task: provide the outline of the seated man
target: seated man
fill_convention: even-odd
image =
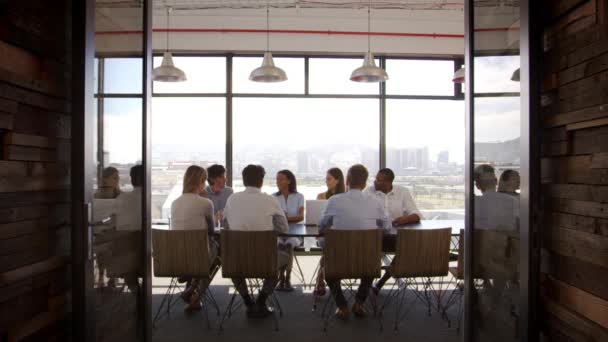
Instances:
[[[370,196],[366,195],[361,191],[365,188],[368,176],[368,170],[362,165],[358,164],[353,166],[348,170],[347,177],[348,192],[341,194],[336,194],[329,199],[326,207],[321,216],[319,223],[320,233],[327,229],[368,229],[379,228],[384,229],[390,227],[388,219],[380,202]],[[328,284],[334,295],[337,307],[336,316],[341,319],[346,320],[349,315],[347,303],[340,286],[340,279],[328,280]],[[365,316],[362,305],[366,298],[373,281],[373,278],[364,278],[360,280],[360,284],[352,310],[356,316],[360,317]]]
[[[289,232],[288,223],[284,212],[273,197],[261,192],[265,171],[261,165],[247,165],[242,172],[243,182],[246,188],[244,191],[234,194],[228,198],[224,211],[224,228],[243,231],[276,230],[283,233]],[[278,283],[278,269],[277,277],[265,279],[255,304],[249,294],[245,279],[241,278],[232,279],[236,289],[242,297],[247,309],[248,317],[266,317],[272,313],[271,309],[266,306],[266,301]],[[278,258],[278,265],[280,269],[286,266],[288,261],[288,256],[285,252],[279,251]]]
[[[416,223],[420,221],[422,216],[415,203],[408,189],[404,187],[393,185],[395,175],[391,169],[386,168],[378,171],[373,186],[366,189],[366,193],[374,197],[380,201],[384,207],[385,213],[391,221],[393,226],[400,226],[412,223]],[[396,235],[385,235],[383,243],[383,252],[395,252]],[[374,288],[374,292],[377,293],[391,276],[390,272],[386,271],[382,278],[378,282]]]
[[[223,165],[215,164],[207,168],[208,177],[206,181],[210,184],[205,189],[205,196],[212,201],[214,206],[214,223],[222,222],[224,209],[228,198],[233,194],[233,188],[226,186],[226,170]]]

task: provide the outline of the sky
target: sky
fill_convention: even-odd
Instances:
[[[235,158],[240,151],[281,147],[299,150],[348,144],[377,149],[379,142],[379,101],[374,99],[248,98],[234,97],[233,102],[233,133]],[[435,160],[438,152],[445,150],[450,151],[450,161],[464,163],[464,101],[388,99],[387,104],[387,148],[429,147],[430,158]],[[222,97],[195,98],[191,97],[154,97],[152,103],[152,133],[153,147],[164,151],[176,149],[209,151],[213,155],[224,154],[226,100]],[[141,159],[141,99],[105,99],[105,143],[112,162],[131,163]],[[447,62],[387,60],[387,69],[390,79],[386,82],[388,94],[429,95],[449,95],[452,91],[453,63]],[[519,136],[519,97],[507,98],[476,98],[475,138],[480,142],[492,142],[509,140]],[[223,93],[226,86],[226,67],[224,57],[189,58],[175,56],[174,63],[186,72],[189,81],[174,84],[154,82],[154,91],[158,93]],[[310,92],[318,94],[378,94],[378,84],[363,84],[348,80],[351,71],[362,64],[360,59],[321,59],[310,59]],[[261,64],[261,58],[234,57],[233,88],[235,93],[304,93],[304,60],[294,58],[275,58],[275,64],[286,71],[289,80],[283,83],[263,84],[248,81],[249,72]],[[518,66],[519,57],[480,57],[475,60],[476,73],[475,84],[478,92],[519,92],[519,83],[510,80],[511,75]],[[105,61],[105,91],[116,93],[139,93],[141,89],[141,62],[135,59],[118,59]],[[155,66],[160,64],[160,58],[155,58]]]

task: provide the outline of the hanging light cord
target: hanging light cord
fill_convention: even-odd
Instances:
[[[268,52],[270,51],[269,46],[269,5],[267,1],[266,8],[266,13],[267,33],[267,47],[266,51]]]
[[[170,18],[171,7],[167,6],[167,21],[166,38],[166,50],[168,53],[169,49],[169,35],[170,25],[170,21],[169,16]]]
[[[369,1],[368,12],[368,36],[367,34],[368,42],[368,52],[372,51],[371,50],[370,43],[371,23],[371,18],[370,20],[371,14],[371,6],[372,2],[371,0]]]

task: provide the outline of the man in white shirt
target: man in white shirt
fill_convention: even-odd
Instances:
[[[281,233],[286,233],[289,229],[287,219],[284,212],[273,197],[261,192],[265,171],[261,165],[247,165],[242,172],[243,182],[246,188],[244,191],[231,195],[228,199],[224,211],[224,225],[226,229],[246,231],[252,231],[275,230]],[[255,303],[248,292],[245,279],[241,278],[232,279],[236,289],[242,297],[247,309],[248,317],[266,317],[272,313],[271,309],[266,306],[266,300],[270,296],[278,281],[278,269],[277,277],[266,279]],[[278,259],[279,269],[286,266],[288,261],[288,254],[279,250]]]
[[[368,176],[368,171],[362,164],[353,165],[348,171],[347,178],[348,192],[332,196],[328,201],[319,221],[318,225],[321,232],[327,229],[364,229],[377,228],[384,229],[389,228],[390,224],[381,203],[370,196],[366,195],[361,191],[365,188]],[[342,292],[340,285],[340,279],[331,279],[328,283],[337,305],[336,317],[346,320],[349,315],[348,304]],[[353,313],[359,317],[364,316],[363,305],[373,281],[372,277],[360,279],[360,285],[356,295],[356,300],[352,308]]]
[[[366,193],[380,201],[386,214],[390,219],[393,226],[400,226],[419,222],[423,217],[421,213],[418,209],[408,189],[404,187],[393,185],[395,176],[393,171],[387,167],[378,171],[373,186],[366,189]],[[383,242],[383,252],[388,253],[395,252],[396,235],[385,235]],[[381,288],[391,276],[390,272],[386,271],[382,278],[378,281],[374,287],[374,292],[378,293]]]

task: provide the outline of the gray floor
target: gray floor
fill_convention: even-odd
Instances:
[[[184,303],[180,300],[173,308],[170,318],[164,318],[158,322],[153,333],[153,340],[157,342],[166,341],[287,341],[366,341],[380,338],[384,341],[459,341],[459,334],[455,329],[456,304],[449,312],[454,321],[451,328],[435,310],[428,317],[427,308],[422,302],[415,300],[406,318],[400,322],[399,330],[394,332],[394,305],[389,305],[384,312],[383,321],[384,329],[381,333],[379,319],[370,315],[363,319],[352,318],[346,322],[331,320],[327,332],[323,332],[322,327],[321,310],[327,295],[323,298],[316,311],[312,312],[312,297],[310,288],[304,289],[299,281],[295,281],[296,292],[288,293],[277,293],[284,314],[279,320],[279,331],[275,331],[274,319],[270,318],[259,320],[247,319],[243,309],[239,309],[224,325],[224,331],[220,333],[218,329],[220,317],[210,310],[211,329],[208,329],[202,311],[189,316],[184,314],[183,309]],[[222,315],[226,307],[233,289],[229,279],[221,279],[221,271],[211,285],[211,290],[219,305]],[[166,289],[169,279],[155,279],[153,291],[153,308],[155,313]],[[299,259],[307,279],[311,277],[319,257],[300,257]],[[382,290],[377,303],[382,303],[391,286],[387,283],[386,290]],[[411,292],[409,298],[414,299]]]

